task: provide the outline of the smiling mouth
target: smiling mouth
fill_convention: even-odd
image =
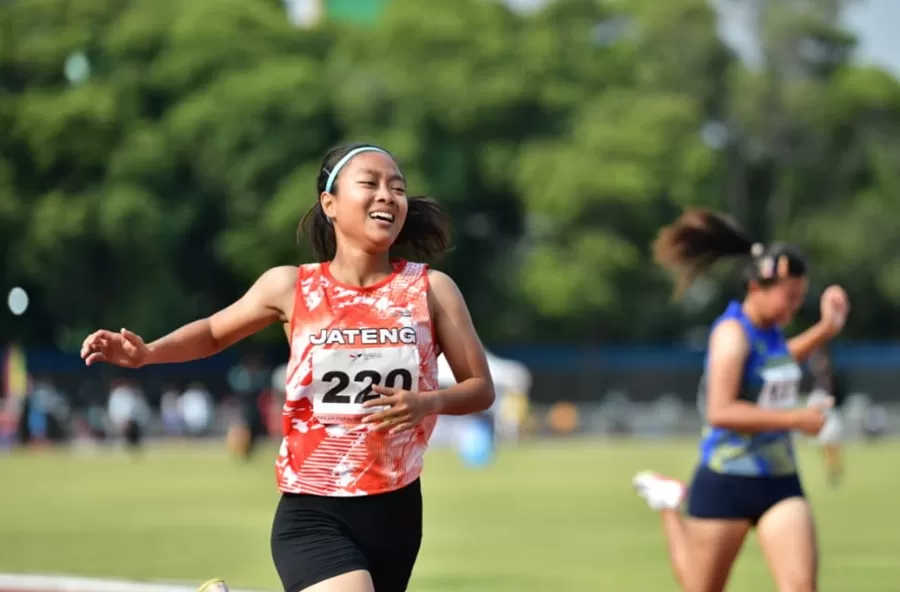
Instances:
[[[393,223],[395,219],[394,215],[387,212],[371,212],[368,216],[372,219],[388,223]]]

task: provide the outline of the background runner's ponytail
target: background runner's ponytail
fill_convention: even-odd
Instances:
[[[745,232],[729,215],[696,208],[685,213],[670,225],[661,229],[653,245],[653,255],[655,262],[672,273],[676,278],[675,297],[680,297],[696,277],[703,274],[719,260],[731,257],[743,257],[748,260],[743,273],[745,281],[765,286],[771,285],[786,277],[801,277],[806,274],[807,264],[798,250],[783,243],[773,243],[767,246],[750,239]]]
[[[670,225],[661,229],[653,245],[653,255],[655,262],[672,273],[675,278],[675,297],[680,297],[697,276],[701,275],[721,258],[751,255],[754,243],[736,223],[725,215],[704,210],[692,210],[685,213]]]

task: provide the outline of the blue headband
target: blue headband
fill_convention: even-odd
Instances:
[[[324,190],[327,193],[331,193],[335,181],[341,169],[355,156],[361,153],[370,151],[377,152],[390,156],[387,152],[379,148],[372,146],[364,146],[353,149],[349,152],[341,159],[337,163],[330,172]]]

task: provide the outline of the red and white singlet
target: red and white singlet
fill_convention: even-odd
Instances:
[[[290,358],[287,374],[283,423],[284,439],[275,465],[279,491],[334,496],[360,496],[394,491],[411,483],[421,474],[424,454],[437,419],[433,415],[414,428],[393,436],[372,431],[372,425],[358,423],[362,416],[371,411],[360,406],[364,400],[377,396],[370,388],[374,384],[425,393],[437,389],[437,357],[439,353],[428,308],[428,266],[401,260],[393,262],[394,273],[382,282],[363,288],[344,285],[333,278],[326,263],[299,266],[290,326]]]

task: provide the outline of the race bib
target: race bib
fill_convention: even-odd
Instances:
[[[764,368],[760,373],[763,380],[763,385],[757,401],[758,406],[766,408],[784,409],[797,407],[799,403],[799,384],[802,377],[802,370],[794,363],[788,363]]]
[[[316,348],[312,354],[312,372],[313,412],[320,423],[342,423],[358,421],[361,417],[376,410],[361,407],[365,401],[379,397],[372,387],[377,385],[417,392],[419,379],[419,363],[418,348],[409,346],[362,349],[332,349]]]
[[[758,400],[758,405],[765,408],[786,409],[797,407],[799,402],[798,385],[796,381],[767,382],[763,387]]]

